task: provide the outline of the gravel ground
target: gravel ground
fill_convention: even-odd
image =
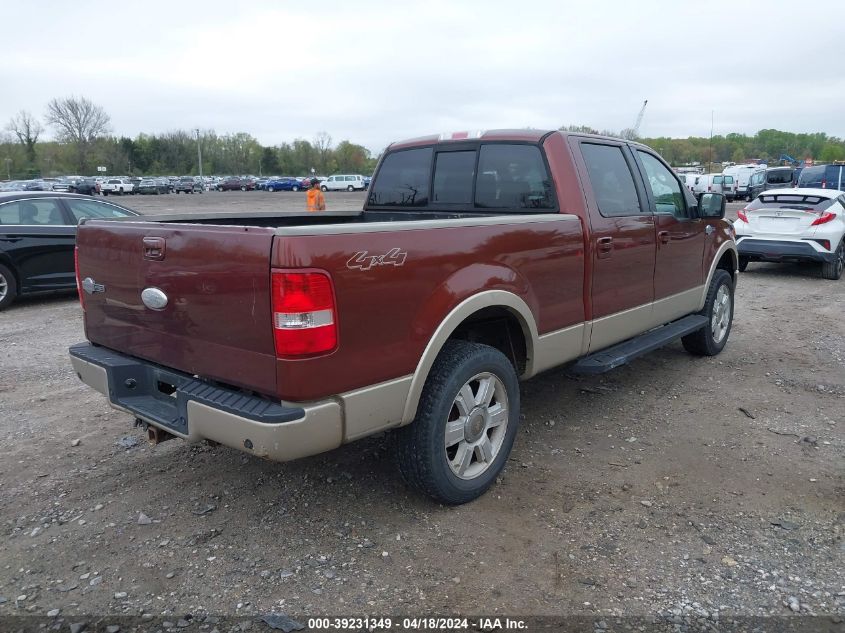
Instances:
[[[773,631],[775,622],[796,624],[800,631],[823,625],[842,631],[845,603],[845,282],[824,281],[814,266],[752,264],[740,278],[734,327],[727,349],[715,359],[692,358],[677,343],[599,378],[576,378],[556,369],[522,385],[523,420],[510,462],[498,483],[481,500],[455,509],[438,506],[405,488],[392,464],[389,437],[371,438],[320,456],[286,464],[267,463],[227,448],[169,442],[150,448],[128,415],[111,410],[100,395],[78,382],[67,359],[66,347],[84,339],[80,309],[74,296],[23,299],[0,314],[0,434],[4,447],[0,470],[0,615],[46,614],[63,629],[96,616],[147,616],[185,630],[211,630],[216,623],[207,614],[230,617],[242,631],[260,614],[286,612],[303,621],[314,614],[497,614],[583,616],[586,630],[613,630],[620,617],[645,616],[680,630],[737,630],[720,625],[741,617],[763,617]],[[305,206],[303,194],[252,192],[125,198],[121,202],[145,212],[209,209],[295,209]],[[328,195],[328,208],[360,208],[362,193]]]

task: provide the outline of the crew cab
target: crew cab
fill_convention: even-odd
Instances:
[[[78,230],[77,271],[87,341],[73,346],[69,354],[79,378],[108,397],[111,405],[143,421],[154,443],[175,436],[192,442],[210,440],[271,460],[289,460],[326,451],[391,428],[400,471],[411,484],[441,502],[458,505],[482,495],[505,465],[520,422],[520,381],[567,363],[573,372],[602,373],[678,338],[693,355],[718,355],[731,331],[738,257],[731,224],[724,220],[725,196],[714,192],[695,198],[660,157],[646,146],[618,139],[554,131],[502,130],[470,135],[430,136],[392,144],[381,157],[362,211],[258,213],[155,216],[156,221],[86,220]]]
[[[203,193],[204,189],[204,184],[196,178],[190,176],[186,176],[180,178],[177,182],[174,189],[176,194],[183,193],[189,194],[198,193]]]
[[[134,192],[135,185],[127,179],[119,178],[111,178],[102,183],[101,188],[101,193],[104,195],[114,194],[119,195],[135,193]]]

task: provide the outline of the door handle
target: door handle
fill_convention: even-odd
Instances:
[[[658,238],[661,244],[667,244],[669,243],[671,239],[670,234],[668,231],[660,231],[657,235]]]
[[[598,258],[606,258],[610,256],[613,249],[613,238],[608,236],[606,237],[602,237],[597,239],[597,254]]]

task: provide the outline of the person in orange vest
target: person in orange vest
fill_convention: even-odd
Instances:
[[[320,181],[315,178],[311,180],[311,187],[307,192],[307,211],[311,212],[314,211],[321,211],[326,209],[325,203],[325,199],[320,187]]]

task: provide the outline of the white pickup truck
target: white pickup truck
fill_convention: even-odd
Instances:
[[[117,195],[129,194],[133,193],[134,188],[134,184],[127,179],[116,178],[112,178],[105,181],[101,186],[102,195],[116,194]]]

